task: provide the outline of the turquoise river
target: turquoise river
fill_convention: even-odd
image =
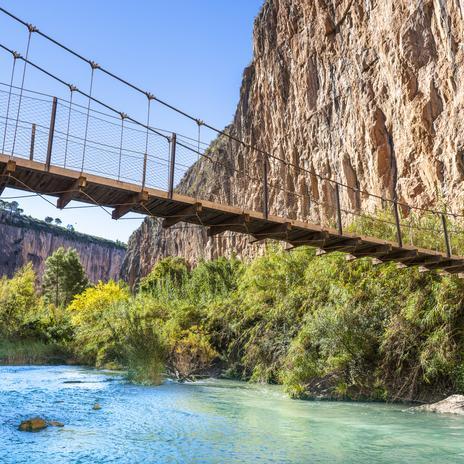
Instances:
[[[464,463],[464,418],[423,413],[411,413],[405,406],[362,403],[297,401],[288,399],[279,387],[256,385],[220,380],[212,380],[183,384],[168,382],[159,387],[147,387],[128,384],[121,375],[79,367],[0,367],[0,463],[93,463],[369,463]],[[63,422],[64,428],[50,427],[40,432],[30,433],[16,430],[20,421],[37,415]],[[92,410],[96,401],[102,406],[101,410]]]

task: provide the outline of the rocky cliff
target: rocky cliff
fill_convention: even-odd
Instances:
[[[0,276],[5,275],[11,277],[15,271],[31,261],[40,278],[42,274],[46,258],[52,254],[58,247],[72,248],[76,249],[89,278],[93,282],[100,280],[118,279],[126,251],[124,247],[113,242],[70,231],[64,228],[47,224],[42,221],[0,210]]]
[[[455,211],[461,211],[464,205],[463,187],[464,169],[464,0],[266,0],[255,22],[253,61],[244,73],[239,102],[230,133],[279,157],[304,167],[306,172],[288,169],[281,163],[271,163],[271,182],[283,185],[286,192],[271,189],[272,214],[319,221],[329,213],[326,208],[308,208],[308,204],[287,192],[305,195],[309,192],[315,200],[326,205],[335,202],[333,185],[307,174],[312,171],[356,188],[403,201],[420,206],[431,206],[443,201]],[[262,206],[262,191],[260,183],[241,178],[235,170],[245,167],[259,180],[262,164],[259,153],[219,136],[208,153],[223,163],[212,168],[203,160],[189,171],[178,187],[180,191],[259,210]],[[145,274],[157,259],[167,254],[183,255],[191,261],[233,251],[245,255],[256,253],[257,247],[248,245],[248,239],[238,236],[221,240],[207,240],[203,232],[189,228],[162,233],[156,220],[147,219],[130,241],[123,274],[132,281]],[[375,208],[372,198],[351,193],[343,195],[342,202],[348,208]]]

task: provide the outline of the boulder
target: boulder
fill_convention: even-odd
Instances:
[[[101,409],[101,405],[99,403],[95,403],[93,406],[93,410],[99,410]]]
[[[446,413],[464,415],[464,395],[452,395],[441,401],[434,403],[411,408],[411,410],[418,411],[424,411],[440,413]]]
[[[28,419],[21,422],[18,428],[20,431],[33,432],[39,431],[46,428],[47,426],[47,422],[43,419],[39,417],[35,417],[35,418]]]

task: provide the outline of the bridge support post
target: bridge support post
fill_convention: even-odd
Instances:
[[[36,124],[32,124],[31,134],[30,153],[30,160],[32,161],[34,157],[35,144],[36,132]]]
[[[451,248],[448,230],[447,226],[447,222],[446,215],[442,212],[441,217],[441,218],[443,230],[445,242],[446,251],[447,257],[451,257]]]
[[[336,204],[337,224],[338,235],[343,235],[342,217],[341,210],[340,196],[339,185],[338,183],[335,183],[335,200]]]
[[[268,160],[267,155],[263,155],[263,213],[265,218],[268,219],[269,215],[269,202],[268,179]]]
[[[176,147],[177,135],[173,132],[171,139],[171,143],[169,173],[168,192],[168,196],[171,200],[173,197],[174,183],[175,173],[176,151]]]
[[[395,220],[397,237],[398,246],[401,248],[403,247],[402,235],[401,230],[400,220],[397,201],[396,198],[393,202]]]
[[[46,161],[46,167],[47,171],[50,169],[53,146],[54,135],[56,119],[57,107],[57,98],[53,97],[51,116],[50,121],[49,134],[47,150]]]

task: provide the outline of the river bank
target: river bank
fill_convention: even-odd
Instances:
[[[59,345],[46,343],[38,340],[10,340],[4,339],[0,341],[0,366],[31,365],[41,365],[48,366],[62,364],[76,364],[77,360],[72,357],[71,353],[63,347]]]
[[[462,308],[463,281],[455,277],[419,272],[416,268],[398,270],[394,265],[373,266],[367,259],[348,263],[342,253],[316,257],[313,249],[303,248],[288,253],[277,247],[270,247],[265,255],[246,264],[234,258],[203,262],[191,270],[181,258],[168,258],[159,262],[134,292],[121,282],[111,282],[83,287],[55,304],[55,292],[43,295],[36,290],[34,272],[27,266],[13,278],[0,281],[0,332],[5,340],[20,341],[18,353],[11,345],[5,358],[9,364],[55,362],[61,359],[96,367],[123,366],[134,383],[157,384],[165,376],[181,381],[212,375],[258,383],[282,385],[289,396],[296,399],[329,399],[367,401],[431,403],[464,391],[464,318]],[[63,351],[57,354],[53,352],[56,347]],[[26,347],[31,340],[32,350]]]
[[[296,401],[288,399],[281,387],[220,380],[209,380],[183,384],[168,382],[159,387],[133,385],[118,374],[75,366],[23,367],[0,367],[0,461],[6,464],[34,462],[129,463],[222,463],[239,463],[248,462],[265,463],[358,462],[397,463],[461,462],[464,456],[464,418],[424,413],[413,413],[400,406],[373,403],[319,402]],[[48,420],[57,420],[64,424],[63,428],[50,428],[33,434],[18,431],[17,426],[23,420],[35,415],[42,415]],[[101,410],[92,409],[96,401],[101,405]]]

